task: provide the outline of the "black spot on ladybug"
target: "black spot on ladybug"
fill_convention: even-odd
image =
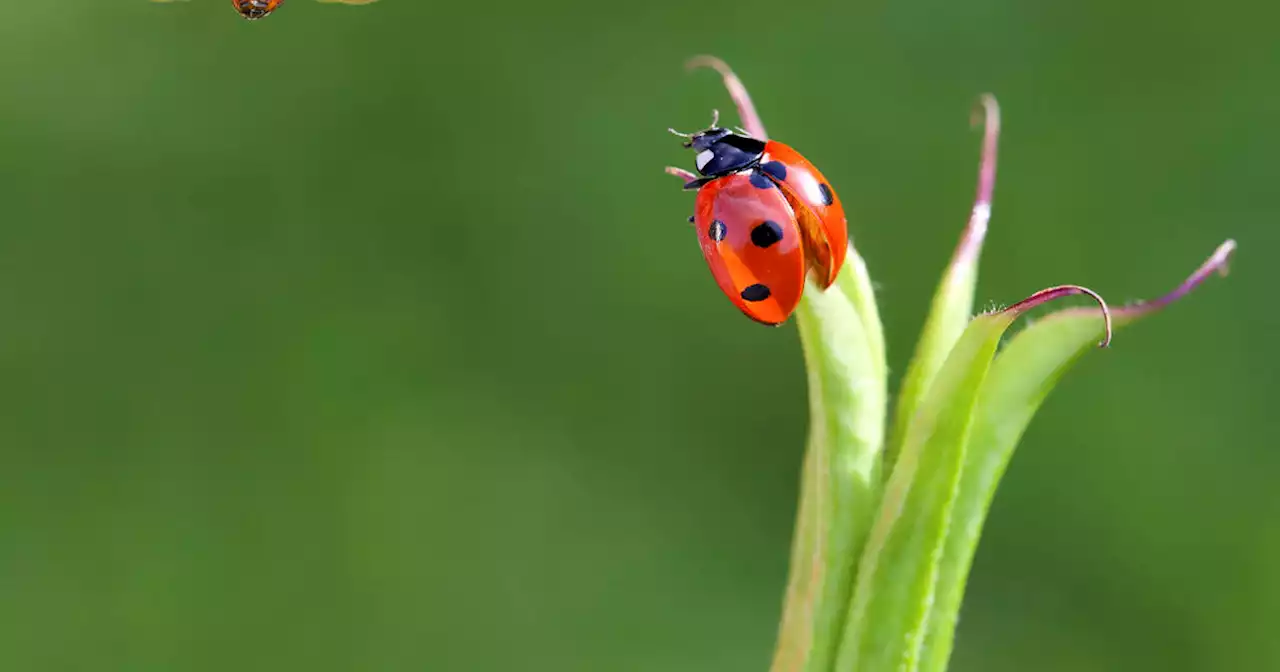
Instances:
[[[833,194],[829,186],[825,183],[821,183],[817,186],[822,195],[823,205],[829,206],[833,204],[834,200]]]
[[[727,230],[725,224],[719,220],[713,220],[708,229],[708,236],[714,241],[718,242],[724,239]]]
[[[752,243],[758,247],[766,248],[782,240],[783,236],[783,231],[780,225],[771,220],[766,220],[751,230],[751,237]]]
[[[752,302],[757,302],[767,300],[771,295],[771,291],[767,286],[760,284],[754,284],[747,287],[741,291],[740,295],[745,301]]]
[[[775,188],[776,184],[761,172],[753,170],[749,178],[752,185],[758,188],[763,189]]]
[[[786,181],[787,170],[786,167],[783,163],[777,161],[773,161],[764,164],[761,166],[762,170],[779,181]]]

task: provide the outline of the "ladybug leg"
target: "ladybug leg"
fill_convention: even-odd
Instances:
[[[680,178],[686,181],[685,189],[688,189],[690,184],[699,183],[702,181],[693,174],[683,169],[672,167],[667,167],[666,170],[667,173]],[[687,221],[692,225],[695,221],[695,215],[690,215]]]
[[[683,180],[687,183],[697,179],[697,176],[693,173],[680,168],[669,166],[665,168],[665,172],[670,175],[675,176]]]
[[[711,178],[700,178],[696,175],[684,169],[669,166],[664,170],[667,174],[675,176],[685,181],[684,190],[696,190],[713,179]]]

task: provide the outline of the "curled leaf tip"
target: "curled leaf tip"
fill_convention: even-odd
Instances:
[[[1087,295],[1099,304],[1104,321],[1104,338],[1099,344],[1099,348],[1107,348],[1110,344],[1113,332],[1112,315],[1107,303],[1099,294],[1088,288],[1077,285],[1062,285],[1041,290],[1000,312],[1017,315],[1059,298],[1074,295]]]
[[[1172,291],[1158,298],[1122,308],[1122,312],[1131,315],[1139,315],[1157,311],[1178,300],[1185,296],[1201,284],[1209,277],[1215,274],[1226,276],[1228,272],[1229,263],[1237,245],[1233,239],[1228,239],[1218,246],[1212,255],[1199,267]]]
[[[701,68],[711,68],[716,70],[725,76],[733,76],[731,68],[720,58],[710,55],[703,54],[695,56],[686,61],[685,68],[690,71]]]
[[[993,193],[996,175],[998,141],[1000,133],[1000,109],[996,98],[991,94],[983,94],[976,103],[971,115],[971,124],[975,125],[980,121],[984,121],[984,133],[978,183],[970,218],[964,234],[956,250],[954,263],[972,263],[980,252],[987,230],[991,214]]]
[[[724,85],[728,91],[736,107],[743,125],[750,136],[763,140],[767,140],[767,134],[761,120],[745,87],[729,66],[722,60],[716,57],[708,55],[699,55],[686,62],[686,69],[691,70],[702,68],[708,68],[716,70],[722,77]]]

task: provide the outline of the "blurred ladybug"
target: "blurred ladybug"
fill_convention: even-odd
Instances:
[[[797,307],[809,272],[813,271],[815,282],[825,289],[835,282],[848,250],[847,218],[838,196],[818,169],[794,149],[780,142],[756,139],[744,131],[736,132],[717,127],[718,112],[709,128],[694,134],[672,133],[688,139],[683,146],[696,151],[695,166],[700,177],[687,182],[684,188],[698,191],[693,218],[702,252],[720,289],[749,318],[768,325],[782,324]]]
[[[237,10],[241,16],[248,20],[255,20],[264,18],[283,4],[284,0],[232,0],[233,5]]]
[[[282,5],[285,0],[232,0],[233,6],[242,17],[249,20],[256,20],[266,17]],[[352,5],[363,5],[372,3],[377,0],[317,0],[323,3],[332,3]],[[189,0],[150,0],[157,3],[184,2]]]

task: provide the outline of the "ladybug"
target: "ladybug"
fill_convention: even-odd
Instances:
[[[717,127],[718,113],[709,128],[691,135],[670,131],[687,139],[683,146],[696,151],[695,166],[700,177],[687,182],[684,189],[697,190],[695,213],[692,218],[703,255],[720,289],[748,317],[766,325],[780,325],[795,311],[810,271],[823,290],[833,284],[844,262],[848,247],[847,220],[840,199],[820,171],[797,151],[780,142],[758,140],[739,128],[737,132]]]
[[[237,10],[241,16],[248,20],[255,20],[263,18],[267,16],[283,4],[284,0],[232,0],[233,5]]]

